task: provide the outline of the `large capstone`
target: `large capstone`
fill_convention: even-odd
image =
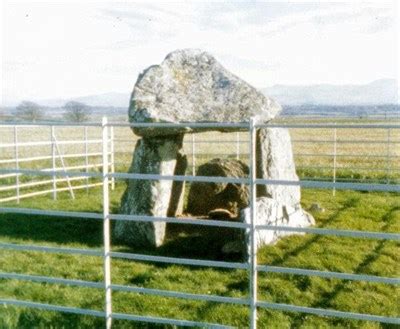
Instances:
[[[237,215],[240,210],[248,205],[249,199],[249,190],[247,185],[235,183],[224,183],[192,182],[188,198],[187,212],[194,215],[206,215],[211,211],[217,209],[225,209],[232,213]],[[249,169],[247,165],[238,160],[230,159],[224,159],[216,158],[200,166],[196,174],[198,176],[224,177],[239,178],[249,177]]]
[[[145,215],[159,217],[166,217],[168,212],[176,213],[181,198],[179,194],[183,189],[179,185],[174,185],[172,180],[148,179],[130,179],[126,190],[122,198],[121,203],[120,213],[134,215]],[[177,168],[179,172],[184,172],[186,160],[178,153],[182,145],[182,135],[173,136],[138,140],[136,145],[129,173],[164,175],[170,176],[177,173]],[[147,246],[159,246],[163,243],[166,231],[166,223],[158,221],[154,222],[122,221],[117,221],[114,231],[117,239],[130,245]],[[180,160],[177,167],[177,158],[180,158]]]
[[[291,181],[295,183],[299,180],[296,172],[292,149],[291,139],[288,129],[282,128],[262,128],[257,131],[256,151],[257,167],[257,177],[264,179],[275,180],[280,180]],[[257,186],[257,195],[270,197],[283,204],[289,206],[299,206],[301,195],[299,185],[265,184],[261,184]]]
[[[235,123],[247,121],[252,117],[261,122],[265,122],[274,118],[281,110],[280,105],[273,100],[265,96],[261,92],[228,71],[211,55],[203,51],[194,49],[186,49],[171,52],[160,65],[153,65],[146,69],[138,78],[131,96],[129,111],[129,121],[133,123],[162,123],[207,122],[228,122]],[[174,134],[181,132],[196,131],[201,129],[179,128],[144,128],[135,127],[134,132],[139,135],[147,137],[161,135]],[[201,130],[223,130],[215,126],[214,128],[204,128]]]

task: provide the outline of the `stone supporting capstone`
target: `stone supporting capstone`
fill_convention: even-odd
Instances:
[[[290,135],[288,129],[284,128],[262,128],[257,131],[256,146],[256,158],[257,168],[256,170],[258,178],[274,180],[283,180],[296,182],[299,180],[296,172]],[[257,186],[257,195],[270,197],[285,205],[292,206],[299,206],[301,197],[300,186],[292,185],[287,185],[261,184]]]
[[[122,198],[121,203],[120,213],[134,215],[145,215],[159,217],[166,217],[170,208],[177,212],[180,196],[176,194],[184,190],[175,186],[175,188],[172,180],[149,179],[130,179],[126,190]],[[180,172],[184,172],[184,156],[178,153],[182,146],[183,135],[177,135],[168,137],[146,138],[140,139],[137,143],[135,148],[132,163],[128,173],[133,173],[163,175],[171,176],[175,174],[178,167]],[[138,246],[151,246],[156,247],[162,245],[166,231],[166,222],[157,222],[117,221],[115,227],[114,232],[117,239],[128,244]],[[177,167],[177,158],[179,159]]]
[[[174,217],[178,215],[182,214],[183,210],[184,199],[185,187],[185,182],[181,181],[173,181],[171,195],[170,203],[168,208],[167,215],[169,217]],[[184,176],[187,168],[188,164],[187,156],[180,152],[178,152],[177,157],[174,175],[179,176]]]
[[[256,210],[255,225],[282,226],[301,228],[310,226],[315,224],[314,217],[299,207],[290,206],[272,198],[265,197],[261,197],[256,200],[255,208]],[[304,234],[297,232],[291,232],[277,229],[275,230],[271,229],[258,229],[255,234],[256,244],[257,249],[265,245],[273,244],[281,238],[285,236],[296,234]],[[250,230],[245,230],[239,244],[244,252],[243,253],[247,258],[250,254]],[[249,224],[251,223],[250,210],[249,207],[242,210],[240,221]]]

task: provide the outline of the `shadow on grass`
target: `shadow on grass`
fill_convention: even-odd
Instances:
[[[63,244],[74,243],[78,243],[85,244],[90,247],[97,247],[102,246],[103,242],[102,231],[102,221],[94,219],[57,217],[38,215],[12,214],[1,214],[0,219],[1,223],[0,228],[0,236],[11,238],[23,239],[37,241],[45,241]]]
[[[119,252],[140,253],[145,254],[172,257],[196,259],[222,261],[241,261],[241,255],[237,254],[233,254],[227,255],[222,252],[222,247],[228,242],[233,240],[240,233],[240,229],[235,229],[215,227],[209,227],[186,224],[167,224],[167,235],[165,243],[161,246],[157,248],[133,247],[123,245],[117,246]],[[171,266],[171,264],[163,263],[158,263],[157,266],[166,267]]]
[[[387,240],[379,240],[378,242],[372,241],[375,245],[369,253],[365,255],[364,259],[354,268],[353,273],[356,274],[364,274],[367,269],[369,265],[376,261],[381,255],[381,253],[387,242]],[[317,302],[313,303],[310,307],[315,308],[323,308],[327,309],[333,307],[333,302],[340,292],[344,290],[351,280],[343,280],[339,283],[329,292],[322,293],[320,297]],[[387,211],[382,217],[382,221],[385,223],[381,230],[383,232],[387,232],[391,224],[393,224],[393,213],[400,210],[400,206],[396,206]],[[296,327],[301,327],[304,321],[304,315],[300,314],[293,318],[292,324]],[[380,325],[384,328],[394,328],[394,326],[389,324],[382,324]],[[342,319],[338,319],[335,321],[337,325],[343,324]]]
[[[305,242],[299,245],[293,249],[283,254],[280,258],[273,261],[266,265],[273,266],[280,266],[284,265],[289,258],[297,256],[304,252],[312,245],[316,243],[321,239],[322,235],[315,235],[309,238],[304,238]],[[343,212],[350,208],[357,206],[360,198],[350,198],[338,209],[327,219],[320,225],[317,227],[323,227],[335,221],[341,214]],[[247,281],[242,281],[240,282],[231,283],[228,287],[230,289],[240,289],[242,290],[247,289],[248,283]],[[310,283],[310,279],[306,276],[304,279],[300,280],[299,285],[304,287],[308,287]]]
[[[18,320],[16,328],[56,328],[60,326],[63,328],[83,328],[104,327],[104,320],[100,318],[96,318],[90,319],[84,316],[59,312],[55,313],[50,316],[43,312],[39,312],[33,309],[21,309],[19,312]]]
[[[78,328],[82,329],[103,328],[105,327],[105,322],[104,318],[87,316],[60,312],[55,312],[50,316],[45,314],[49,312],[38,312],[37,310],[27,309],[19,309],[19,315],[16,327],[20,329],[43,328],[53,328],[74,329]],[[174,326],[141,322],[135,322],[124,320],[113,320],[113,327],[122,329],[126,328],[149,329],[153,328],[158,329],[177,328]]]
[[[305,242],[294,249],[286,253],[279,259],[267,265],[276,266],[282,265],[291,257],[296,257],[301,253],[307,250],[311,245],[320,241],[323,236],[321,235],[314,235],[313,237],[306,240]],[[343,205],[338,209],[327,219],[321,223],[322,224],[317,227],[321,228],[325,227],[337,220],[341,214],[345,211],[349,209],[357,206],[361,198],[357,198],[353,197],[345,201]]]
[[[36,241],[41,243],[46,242],[62,244],[71,244],[76,243],[85,245],[91,248],[103,246],[103,231],[102,220],[81,218],[71,218],[37,215],[15,214],[0,214],[0,236],[6,237],[10,239],[16,239]],[[157,248],[145,247],[133,247],[116,244],[118,251],[124,252],[173,257],[233,261],[240,261],[240,255],[231,255],[229,257],[221,252],[223,245],[236,237],[239,233],[240,229],[233,229],[214,227],[208,227],[185,224],[167,224],[167,239],[163,246]],[[165,267],[169,264],[155,264],[156,265]],[[112,222],[112,228],[116,223]],[[112,241],[113,246],[115,242],[119,241]]]

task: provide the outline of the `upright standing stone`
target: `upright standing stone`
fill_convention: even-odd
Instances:
[[[293,232],[280,230],[278,229],[274,230],[273,227],[278,226],[284,227],[301,228],[308,227],[315,224],[314,218],[308,213],[300,208],[286,205],[274,199],[266,197],[261,197],[256,200],[255,208],[256,212],[255,225],[263,225],[272,226],[268,229],[258,229],[255,234],[256,246],[257,249],[265,245],[273,244],[281,238],[285,236],[296,234],[304,234],[299,232]],[[250,230],[246,230],[239,241],[247,258],[250,254]],[[241,222],[251,224],[250,207],[241,210]]]
[[[160,217],[166,217],[171,202],[173,187],[173,180],[143,179],[130,179],[126,190],[122,198],[122,202],[120,211],[122,214],[145,215]],[[175,172],[179,150],[182,146],[183,135],[146,139],[142,139],[138,141],[134,152],[132,164],[129,173],[164,175],[172,176]],[[165,236],[166,222],[147,222],[125,221],[117,221],[115,228],[115,235],[119,240],[132,245],[149,246],[160,246],[163,242]]]
[[[257,131],[257,144],[256,148],[257,164],[257,178],[276,180],[284,180],[297,182],[299,180],[296,172],[292,149],[291,140],[288,129],[282,128],[262,128]],[[300,186],[288,185],[275,185],[269,184],[263,185],[259,184],[257,188],[258,196],[266,196],[272,198],[285,205],[292,206],[299,206],[301,195],[300,190]]]
[[[167,214],[168,217],[174,217],[178,215],[183,213],[184,196],[185,186],[185,182],[181,181],[173,181],[170,202]],[[175,168],[174,175],[179,176],[183,176],[185,175],[188,164],[187,156],[178,151],[177,160]]]

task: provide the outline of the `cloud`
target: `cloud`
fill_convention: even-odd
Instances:
[[[393,9],[385,7],[376,7],[370,5],[360,6],[343,9],[331,13],[316,15],[309,20],[319,27],[322,27],[332,25],[338,25],[347,24],[350,28],[362,33],[375,33],[395,27],[394,26],[394,16]]]
[[[227,68],[254,85],[261,87],[278,83],[303,84],[325,82],[337,83],[346,82],[365,82],[382,77],[393,77],[398,60],[396,56],[393,6],[382,3],[360,3],[356,4],[309,2],[305,3],[245,2],[171,2],[165,3],[97,2],[86,3],[74,2],[8,4],[4,15],[6,27],[3,52],[5,92],[13,97],[52,98],[56,96],[76,96],[102,92],[131,90],[138,73],[150,65],[161,62],[167,53],[179,48],[201,48],[214,54]]]

